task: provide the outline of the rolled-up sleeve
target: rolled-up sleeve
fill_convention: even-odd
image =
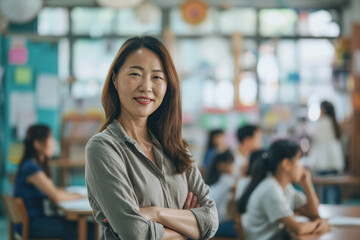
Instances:
[[[126,170],[126,166],[120,154],[113,145],[115,144],[104,136],[95,135],[88,143],[86,147],[86,183],[91,195],[97,206],[108,220],[113,231],[117,234],[120,239],[138,239],[161,240],[164,234],[164,229],[163,225],[148,220],[141,215],[137,198]],[[101,224],[102,219],[95,219]]]
[[[195,216],[197,220],[198,225],[200,229],[201,239],[208,239],[214,236],[218,228],[218,216],[216,206],[214,200],[209,198],[210,188],[205,184],[203,180],[200,172],[195,164],[193,164],[192,169],[187,172],[188,186],[189,191],[193,192],[197,196],[200,207],[191,209],[190,210]]]

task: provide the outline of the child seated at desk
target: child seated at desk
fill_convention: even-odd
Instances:
[[[288,140],[280,140],[273,143],[270,147],[267,156],[263,156],[262,161],[258,161],[255,167],[252,178],[247,188],[238,203],[238,210],[241,215],[241,221],[243,230],[247,240],[256,240],[283,239],[284,227],[297,235],[320,233],[329,231],[330,226],[326,219],[320,219],[318,208],[319,202],[313,188],[309,172],[304,169],[300,162],[301,152],[299,146],[295,143]],[[296,222],[294,218],[294,211],[309,218],[311,222]],[[304,189],[306,195],[294,189],[294,187],[290,184],[296,182],[301,184]]]
[[[210,198],[214,199],[218,211],[219,227],[217,232],[214,236],[221,237],[236,237],[236,232],[234,227],[234,223],[228,214],[228,206],[232,198],[235,179],[233,175],[234,169],[234,155],[229,150],[217,154],[214,158],[210,166],[208,174],[205,182],[210,186]]]
[[[44,199],[48,198],[56,204],[61,201],[72,200],[84,198],[84,196],[75,193],[71,194],[63,190],[57,188],[51,180],[49,165],[49,158],[53,155],[54,141],[50,128],[45,125],[32,125],[27,131],[26,138],[24,142],[24,153],[21,161],[18,167],[15,184],[14,196],[23,199],[29,218],[29,238],[59,238],[68,240],[73,239],[77,239],[77,223],[66,220],[60,217],[45,217],[43,206]],[[94,238],[94,229],[93,224],[89,224],[88,231],[89,240]],[[15,225],[13,230],[21,234],[21,225]]]

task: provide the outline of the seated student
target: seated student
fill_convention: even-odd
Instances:
[[[249,183],[251,180],[253,170],[254,172],[254,167],[257,161],[262,160],[262,156],[263,154],[267,154],[266,150],[258,150],[251,153],[251,154],[249,158],[249,166],[244,177],[240,178],[238,182],[237,183],[235,194],[235,198],[237,201],[241,197]]]
[[[248,158],[251,153],[261,148],[262,144],[262,133],[261,129],[257,126],[253,125],[245,125],[237,130],[237,139],[239,143],[235,153],[235,173],[236,177],[240,176],[244,176],[248,168]]]
[[[54,142],[50,128],[45,125],[32,125],[27,131],[26,138],[24,142],[24,153],[17,172],[14,193],[15,197],[22,197],[29,217],[29,238],[59,238],[68,240],[71,239],[77,239],[77,222],[68,221],[60,217],[46,217],[44,213],[43,204],[44,199],[49,199],[56,203],[67,200],[73,200],[85,197],[78,194],[70,194],[63,190],[57,188],[52,181],[50,177],[50,171],[48,162],[53,153],[54,146]],[[94,231],[93,224],[90,224],[88,230],[89,239],[93,239]],[[15,225],[13,230],[21,234],[21,225]]]
[[[206,148],[203,162],[203,166],[204,170],[208,170],[211,164],[211,162],[217,153],[218,153],[225,150],[226,148],[225,135],[223,130],[219,129],[214,129],[209,132],[207,147]]]
[[[300,162],[301,152],[299,147],[296,143],[286,140],[280,140],[273,143],[270,147],[267,156],[263,155],[262,161],[258,161],[255,167],[251,181],[238,203],[238,210],[242,216],[241,219],[243,230],[247,240],[281,239],[285,232],[283,226],[290,231],[298,235],[307,234],[316,234],[325,232],[330,230],[330,226],[327,220],[319,218],[318,206],[319,202],[314,191],[309,172],[304,169]],[[310,222],[295,222],[294,215],[295,211],[309,218]],[[290,184],[295,182],[301,184],[304,189],[306,196],[302,193],[294,189],[294,187]]]
[[[232,175],[234,171],[234,155],[228,150],[217,154],[214,158],[210,167],[207,175],[205,181],[210,187],[210,197],[215,201],[218,212],[219,226],[217,233],[214,235],[217,236],[236,237],[236,232],[234,227],[234,223],[228,215],[227,212],[229,203],[232,197],[232,189],[234,186],[234,179]]]

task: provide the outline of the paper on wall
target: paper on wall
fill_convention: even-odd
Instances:
[[[35,111],[22,111],[17,114],[17,116],[16,133],[18,141],[19,140],[23,140],[25,139],[27,130],[29,127],[37,122],[37,117]]]
[[[35,121],[36,119],[35,102],[34,96],[32,92],[24,92],[14,91],[10,93],[10,106],[9,110],[10,114],[9,113],[10,120],[9,118],[10,126],[13,126],[11,127],[17,126],[22,119],[20,118],[26,113],[35,116]]]
[[[36,92],[37,90],[37,105],[39,108],[50,109],[54,109],[58,107],[59,105],[59,81],[56,75],[48,75],[42,74],[38,76],[37,83]]]
[[[14,72],[15,77],[14,79],[16,84],[19,85],[27,86],[32,84],[32,69],[29,67],[19,67],[15,68],[15,74]]]

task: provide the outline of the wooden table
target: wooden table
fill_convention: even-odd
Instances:
[[[65,218],[68,220],[77,221],[78,223],[78,240],[86,240],[87,238],[87,219],[88,217],[92,217],[92,210],[90,206],[89,202],[87,198],[84,198],[84,199],[68,201],[64,201],[59,203],[58,206],[65,214]],[[98,238],[98,225],[95,220],[94,222],[95,226],[95,240],[99,239]],[[84,189],[74,190],[74,188],[71,192],[76,192],[78,191],[82,193],[84,192]],[[70,189],[69,187],[68,190]]]
[[[312,235],[294,236],[294,239],[299,240],[316,240],[314,239],[323,240],[356,240],[360,239],[360,226],[333,226],[331,231],[327,233],[320,235]],[[337,216],[357,217],[360,218],[360,206],[354,206],[332,205],[328,205],[322,204],[319,208],[320,216],[323,218],[329,218]]]
[[[315,186],[317,186],[317,192],[320,202],[321,200],[321,193],[322,187],[327,186],[325,185],[332,186],[338,186],[342,188],[343,192],[343,198],[347,198],[348,196],[347,191],[343,191],[345,190],[349,190],[350,187],[356,186],[360,186],[360,177],[353,176],[347,175],[342,175],[338,176],[316,176],[312,177],[312,180]]]

